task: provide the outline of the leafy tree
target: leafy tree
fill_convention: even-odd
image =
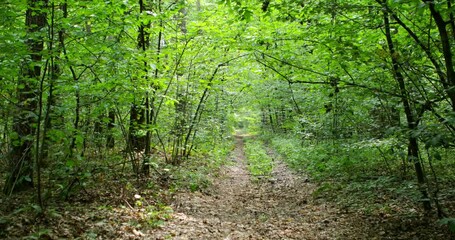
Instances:
[[[5,184],[4,193],[9,194],[15,191],[27,189],[33,186],[33,160],[32,155],[33,139],[36,129],[35,127],[36,121],[34,114],[37,108],[38,83],[43,75],[42,72],[44,68],[41,61],[43,57],[44,41],[44,37],[41,30],[46,26],[47,17],[47,13],[45,9],[49,1],[34,0],[28,2],[25,15],[26,45],[30,54],[24,60],[23,66],[21,68],[21,74],[18,78],[17,87],[17,104],[19,109],[13,118],[13,127],[14,135],[12,136],[11,151],[9,159],[10,172]]]

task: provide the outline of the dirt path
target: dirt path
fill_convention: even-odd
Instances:
[[[176,201],[174,219],[164,226],[154,234],[154,239],[294,239],[335,239],[340,238],[344,239],[339,228],[340,223],[339,215],[337,210],[322,203],[312,201],[311,193],[316,187],[305,178],[296,176],[279,160],[274,160],[275,165],[272,178],[259,183],[252,183],[246,167],[246,161],[243,147],[243,139],[240,135],[236,137],[237,145],[230,158],[233,162],[232,166],[228,166],[223,169],[222,177],[214,183],[211,194],[195,193],[187,193],[178,195]]]
[[[415,215],[416,207],[411,204],[383,205],[391,208],[376,212],[367,212],[355,205],[345,207],[339,204],[337,209],[335,202],[325,198],[314,198],[317,186],[304,176],[293,174],[270,149],[268,154],[274,158],[274,169],[270,178],[252,182],[247,168],[242,137],[238,135],[236,147],[229,159],[233,162],[222,168],[221,175],[207,191],[194,193],[186,192],[176,194],[172,207],[174,211],[172,218],[159,228],[153,228],[145,222],[150,216],[147,207],[152,205],[153,201],[146,197],[138,201],[149,204],[145,206],[135,204],[137,194],[153,196],[152,190],[142,191],[133,187],[128,190],[127,185],[110,183],[97,190],[98,200],[90,203],[79,201],[68,202],[50,207],[46,218],[36,218],[36,211],[27,210],[11,212],[5,209],[17,209],[29,202],[28,197],[19,202],[0,199],[3,204],[3,210],[0,209],[0,239],[21,239],[25,236],[35,239],[173,239],[217,240],[246,239],[302,239],[309,240],[318,239],[400,240],[438,240],[455,239],[445,226],[438,224],[436,219],[429,219],[424,215]],[[354,196],[340,196],[344,198],[351,198]],[[324,185],[332,183],[328,179]],[[413,215],[408,215],[411,209]]]

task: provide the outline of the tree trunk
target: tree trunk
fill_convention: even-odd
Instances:
[[[44,46],[43,36],[36,36],[46,24],[46,18],[47,16],[42,6],[47,6],[48,0],[30,0],[28,3],[28,8],[26,12],[25,25],[28,39],[27,43],[30,53],[30,60],[23,69],[22,77],[18,81],[17,98],[20,108],[17,113],[13,118],[13,131],[17,134],[12,143],[12,149],[9,158],[9,174],[4,187],[4,193],[9,195],[14,192],[27,189],[33,187],[33,165],[31,151],[35,129],[34,128],[36,121],[33,113],[37,110],[37,86],[41,72],[42,51]]]
[[[112,132],[115,126],[115,111],[114,109],[110,109],[108,113],[108,117],[109,121],[107,125],[107,132],[106,143],[106,147],[110,149],[114,148],[115,144],[115,140]]]
[[[143,126],[145,122],[145,112],[137,103],[133,103],[130,110],[130,116],[129,137],[128,135],[129,145],[130,151],[140,151],[144,150],[145,146],[144,141],[145,143],[145,136],[140,135],[141,126]]]
[[[448,87],[445,89],[447,94],[451,101],[452,106],[452,110],[455,111],[455,71],[453,63],[453,54],[451,48],[451,44],[448,32],[446,28],[447,24],[438,10],[436,10],[434,1],[425,1],[423,2],[428,3],[431,14],[433,18],[438,29],[441,43],[446,70],[446,72]]]
[[[419,154],[418,140],[414,135],[414,131],[417,130],[418,124],[419,121],[414,113],[411,105],[409,99],[409,95],[406,89],[405,80],[399,66],[398,54],[395,50],[390,29],[389,15],[386,9],[384,12],[384,20],[385,32],[387,40],[388,48],[390,53],[392,64],[394,77],[398,84],[400,89],[401,99],[404,109],[407,121],[408,133],[408,161],[413,162],[417,179],[423,199],[423,205],[426,211],[431,211],[431,206],[426,188],[426,183],[425,174],[422,167]],[[383,4],[387,4],[384,1]]]

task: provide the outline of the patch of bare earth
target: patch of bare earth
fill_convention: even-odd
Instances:
[[[242,137],[238,136],[236,148],[230,157],[233,162],[232,166],[226,166],[223,170],[222,177],[215,181],[211,194],[195,193],[183,193],[176,196],[174,219],[151,235],[156,239],[308,239],[353,239],[353,236],[349,237],[349,224],[344,215],[340,213],[338,209],[323,202],[318,202],[312,199],[311,194],[315,189],[315,185],[309,182],[307,178],[297,176],[288,169],[286,165],[278,160],[274,160],[275,165],[271,178],[253,182],[247,170]]]

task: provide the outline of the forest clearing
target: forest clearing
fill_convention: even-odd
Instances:
[[[451,0],[94,0],[3,0],[0,6],[0,190],[0,238],[7,239],[424,239],[455,239],[455,3]]]

